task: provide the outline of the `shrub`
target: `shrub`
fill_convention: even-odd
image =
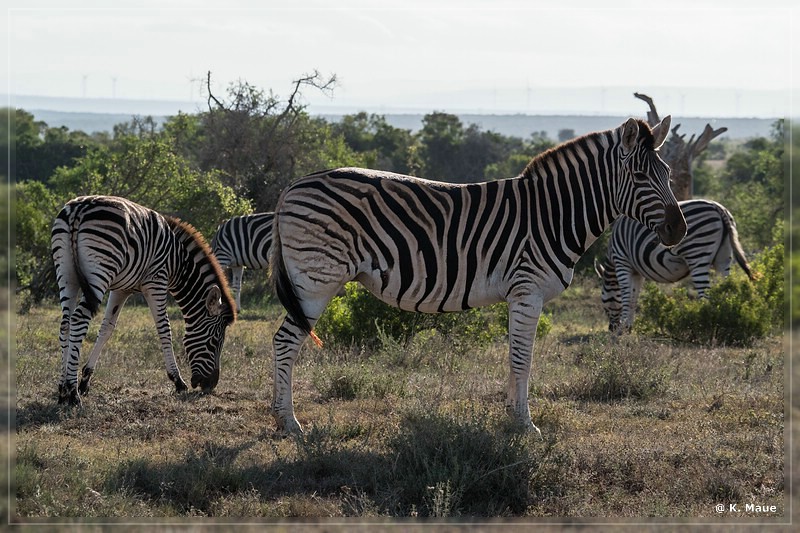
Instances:
[[[756,291],[766,304],[769,312],[771,322],[776,328],[785,324],[788,307],[788,303],[785,298],[786,272],[784,266],[785,246],[781,243],[763,251],[753,262],[753,268],[757,273],[758,278],[755,287]]]
[[[376,372],[373,367],[361,363],[355,364],[336,365],[320,368],[314,375],[312,379],[314,386],[318,390],[323,401],[336,400],[350,401],[359,398],[376,398],[383,399],[390,395],[405,396],[405,380],[398,380],[392,375],[385,372]]]
[[[705,299],[691,299],[685,288],[678,288],[668,295],[653,284],[648,283],[643,290],[639,312],[634,328],[640,333],[662,335],[683,342],[743,346],[750,345],[756,339],[761,338],[784,325],[785,308],[784,295],[783,245],[779,244],[763,252],[752,265],[757,280],[753,283],[740,272],[735,272],[709,289]]]
[[[326,341],[339,345],[357,344],[372,348],[379,347],[381,337],[388,337],[407,345],[417,333],[433,329],[458,344],[485,345],[507,335],[508,313],[507,304],[501,303],[483,308],[472,309],[456,313],[429,314],[404,311],[383,303],[358,284],[348,283],[343,296],[334,297],[315,327],[316,332]],[[549,315],[542,314],[537,331],[537,338],[546,335],[552,327]]]
[[[487,423],[485,416],[476,414],[457,422],[455,415],[431,413],[409,413],[402,422],[400,430],[389,440],[389,455],[392,459],[392,469],[388,474],[390,483],[398,497],[398,514],[407,515],[416,511],[421,516],[449,517],[462,515],[479,516],[502,516],[511,514],[522,514],[538,495],[560,493],[559,485],[564,480],[566,463],[555,457],[557,472],[549,473],[551,445],[539,443],[535,437],[515,430],[509,425]]]
[[[654,358],[655,351],[645,349],[638,343],[629,346],[623,342],[611,346],[593,345],[587,346],[588,352],[581,357],[588,362],[588,368],[584,376],[569,387],[570,396],[580,400],[606,402],[629,399],[638,400],[647,400],[666,391],[668,382],[668,369]]]

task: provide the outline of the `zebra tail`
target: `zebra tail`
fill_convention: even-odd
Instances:
[[[69,239],[70,253],[73,263],[73,267],[77,277],[79,285],[83,294],[86,306],[92,316],[96,315],[102,300],[100,299],[92,289],[82,268],[79,260],[78,247],[77,243],[80,230],[81,219],[80,212],[74,214],[69,227]]]
[[[747,261],[741,244],[738,237],[738,231],[737,229],[731,213],[726,209],[722,207],[722,214],[733,251],[733,254],[737,262],[751,281],[755,281],[756,277],[754,273],[751,269]]]
[[[272,257],[270,263],[270,275],[278,298],[287,311],[288,315],[305,333],[309,335],[316,345],[321,348],[323,343],[313,330],[296,294],[294,285],[287,272],[282,252],[279,228],[279,215],[276,209],[273,225]]]

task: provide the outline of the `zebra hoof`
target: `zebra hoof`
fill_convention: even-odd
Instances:
[[[71,406],[76,406],[81,407],[82,403],[81,398],[78,392],[77,384],[63,384],[59,385],[59,397],[58,404],[67,404]]]
[[[277,432],[283,436],[296,435],[303,435],[303,428],[294,416],[288,417],[282,417],[275,415]]]
[[[173,382],[177,393],[181,393],[187,391],[188,387],[179,374],[173,375],[168,373],[167,375],[169,380]]]
[[[78,391],[81,396],[86,395],[90,388],[91,381],[93,374],[93,369],[85,368],[82,371],[82,375],[81,380],[78,386]]]

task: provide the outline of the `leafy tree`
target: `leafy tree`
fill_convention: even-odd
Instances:
[[[560,129],[558,132],[558,142],[565,142],[572,139],[576,137],[574,129]]]
[[[363,155],[365,166],[372,168],[413,175],[419,167],[419,163],[414,157],[418,152],[418,142],[409,130],[394,127],[387,123],[384,116],[362,112],[356,114],[344,116],[341,121],[331,124],[331,128],[334,133],[339,133],[350,148],[354,151]]]
[[[251,212],[249,201],[237,197],[231,189],[222,185],[218,171],[202,172],[192,168],[176,150],[171,138],[155,130],[136,126],[117,128],[116,136],[109,146],[95,148],[70,168],[62,167],[57,170],[50,182],[56,194],[65,201],[74,195],[105,194],[121,196],[163,213],[179,217],[190,222],[205,235],[210,237],[220,222],[232,216]]]
[[[774,124],[771,139],[761,138],[752,139],[731,155],[719,176],[720,192],[720,201],[728,207],[734,215],[745,246],[751,249],[761,250],[773,243],[773,229],[777,222],[784,220],[784,124],[782,119]]]
[[[490,164],[485,168],[484,175],[487,180],[510,178],[519,175],[524,169],[533,157],[556,145],[547,136],[545,132],[534,132],[526,141],[519,140],[519,146],[502,160]]]
[[[454,182],[460,182],[464,176],[460,175],[461,168],[458,160],[461,154],[461,147],[465,134],[462,122],[456,115],[439,112],[435,112],[426,115],[423,119],[423,126],[419,134],[425,177],[441,181]]]
[[[25,181],[15,185],[15,233],[16,245],[14,254],[16,286],[21,289],[28,289],[32,299],[23,301],[23,309],[47,296],[55,295],[55,276],[50,253],[50,232],[53,221],[61,204],[56,197],[43,183],[35,181]]]
[[[473,124],[465,128],[457,116],[444,113],[433,113],[423,117],[423,127],[419,134],[424,177],[455,183],[477,182],[496,177],[500,169],[492,165],[498,165],[520,152],[533,151],[518,138],[509,137],[490,131],[482,131],[478,126]],[[520,173],[523,166],[502,177],[510,177]]]
[[[218,170],[223,182],[241,196],[249,198],[257,211],[273,211],[281,190],[295,177],[332,166],[362,164],[363,159],[346,145],[336,140],[325,120],[311,118],[300,103],[303,88],[312,87],[329,93],[336,83],[335,76],[325,80],[316,72],[295,81],[293,92],[285,102],[271,92],[267,93],[245,82],[234,83],[227,89],[227,97],[220,99],[211,93],[209,76],[209,110],[200,115],[197,124],[183,117],[166,127],[171,132],[179,131],[183,137],[180,146],[185,149],[189,140],[198,146],[189,154],[202,171]]]
[[[91,145],[97,144],[93,138],[80,131],[71,132],[65,127],[54,128],[41,121],[35,121],[33,115],[23,110],[17,109],[14,115],[13,137],[8,139],[14,143],[14,154],[12,174],[17,181],[30,180],[47,181],[58,167],[71,164],[85,153]]]

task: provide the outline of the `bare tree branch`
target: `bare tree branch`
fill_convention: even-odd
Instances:
[[[723,133],[727,131],[727,127],[723,127],[715,130],[707,123],[704,130],[693,147],[691,140],[688,144],[692,147],[692,153],[693,157],[698,155],[707,148],[711,140],[712,140]]]
[[[207,71],[207,79],[206,83],[208,95],[207,104],[209,111],[212,111],[211,101],[213,100],[216,104],[219,109],[225,109],[225,107],[213,94],[211,88],[211,71]]]
[[[652,127],[656,125],[660,122],[659,116],[652,98],[647,95],[640,93],[635,92],[634,95],[637,98],[647,103],[650,109],[647,114],[648,123]]]

